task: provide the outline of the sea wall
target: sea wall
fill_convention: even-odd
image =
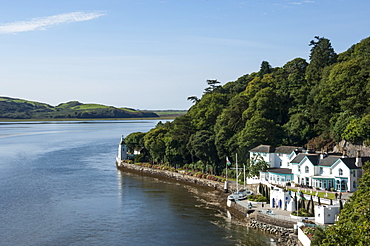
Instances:
[[[200,178],[186,174],[185,172],[177,171],[171,171],[145,167],[139,165],[126,163],[122,161],[117,161],[116,164],[118,169],[128,169],[146,173],[153,175],[162,176],[174,179],[197,184],[204,186],[208,186],[221,191],[224,191],[224,183],[222,182],[211,180]],[[250,184],[252,185],[247,185],[247,189],[257,193],[258,184]],[[236,186],[233,182],[228,182],[228,190],[233,191],[231,190],[236,190]]]
[[[121,163],[117,163],[117,168],[120,169],[128,169],[146,173],[153,175],[162,176],[173,179],[180,180],[197,184],[205,186],[211,187],[218,190],[223,190],[225,185],[221,182],[211,180],[203,179],[188,175],[184,173],[165,170],[157,169],[146,167],[141,166],[133,164],[129,164],[124,162],[119,162]]]

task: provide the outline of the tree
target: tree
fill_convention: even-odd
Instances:
[[[322,245],[322,242],[325,237],[325,231],[320,227],[315,227],[314,234],[311,241],[311,245],[313,246],[317,246]]]
[[[144,141],[145,133],[141,132],[135,132],[130,134],[125,138],[125,142],[127,147],[129,151],[133,153],[135,149],[136,150],[139,150],[144,147]]]
[[[200,101],[199,100],[198,97],[194,96],[190,96],[186,99],[189,101],[192,101],[192,103],[196,103]]]
[[[188,150],[195,156],[203,162],[203,163],[207,165],[214,164],[219,164],[219,161],[216,149],[214,142],[214,136],[212,132],[210,131],[204,130],[200,130],[191,136],[187,145]]]
[[[208,80],[206,81],[209,87],[205,88],[205,92],[203,93],[209,93],[215,91],[217,89],[223,88],[220,85],[219,86],[220,82],[216,80]]]
[[[165,125],[157,125],[157,127],[152,129],[146,134],[144,138],[144,142],[145,148],[149,150],[150,155],[153,161],[163,163],[166,152],[165,136],[168,131],[168,129],[166,129]]]
[[[227,96],[223,94],[219,93],[206,93],[199,102],[192,106],[188,112],[188,116],[192,119],[192,124],[196,130],[211,130],[213,127],[219,114],[221,113],[227,103]]]
[[[329,227],[325,232],[325,238],[322,245],[328,246],[335,245],[367,245],[370,241],[370,199],[369,195],[370,189],[370,162],[366,162],[363,166],[364,173],[362,177],[359,181],[359,185],[357,189],[344,206],[339,215],[339,219],[334,226]]]
[[[279,142],[279,137],[281,134],[281,130],[279,126],[275,124],[272,120],[264,118],[258,115],[254,115],[251,119],[247,121],[245,126],[243,130],[238,133],[238,142],[240,148],[244,148],[251,149],[261,144],[261,143],[265,144],[274,145]]]
[[[269,169],[269,164],[259,155],[256,156],[247,161],[248,175],[250,177],[254,177],[259,176],[261,170],[263,172],[267,170],[268,167]]]
[[[309,45],[312,46],[310,56],[310,62],[307,68],[306,74],[306,78],[312,85],[316,84],[320,81],[322,74],[323,68],[330,65],[335,63],[337,59],[337,55],[331,45],[330,40],[323,37],[315,36],[316,41],[312,39]]]
[[[258,74],[261,79],[263,76],[263,75],[271,73],[272,71],[271,65],[268,63],[270,62],[264,61],[261,63],[261,67],[260,70]]]

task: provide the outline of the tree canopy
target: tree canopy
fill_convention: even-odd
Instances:
[[[171,122],[159,125],[144,135],[144,147],[149,151],[152,161],[158,161],[179,165],[194,163],[199,161],[213,165],[216,172],[220,172],[224,169],[226,156],[231,157],[237,154],[239,164],[246,164],[248,159],[248,151],[261,144],[268,144],[273,146],[286,145],[303,146],[314,139],[321,139],[315,147],[321,150],[326,144],[341,140],[370,145],[370,37],[352,46],[345,52],[337,54],[334,50],[329,39],[317,36],[308,44],[311,48],[309,62],[302,58],[295,58],[280,67],[272,67],[268,61],[263,61],[259,71],[241,76],[237,80],[228,82],[223,85],[216,79],[207,80],[205,89],[201,99],[194,96],[187,98],[194,103],[185,115],[177,118]]]

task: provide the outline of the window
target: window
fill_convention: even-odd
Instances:
[[[332,169],[330,169],[330,174],[332,174]]]
[[[341,169],[339,169],[339,176],[342,176],[343,174],[343,170]]]
[[[323,167],[320,167],[320,174],[323,174]]]
[[[305,173],[309,173],[309,167],[307,165],[305,168]]]

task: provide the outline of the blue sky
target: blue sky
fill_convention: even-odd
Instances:
[[[1,1],[0,16],[0,75],[1,95],[38,101],[55,105],[72,100],[77,100],[84,103],[98,103],[120,107],[124,106],[140,109],[187,109],[192,105],[186,97],[195,95],[200,97],[206,85],[206,79],[216,79],[223,84],[235,80],[242,75],[258,71],[262,61],[267,61],[274,67],[278,67],[295,58],[300,57],[308,60],[310,48],[308,44],[316,36],[323,36],[331,40],[332,45],[337,53],[342,52],[370,35],[370,0],[312,0],[308,1],[296,0],[182,0],[65,0],[61,1],[39,0],[13,0]]]

